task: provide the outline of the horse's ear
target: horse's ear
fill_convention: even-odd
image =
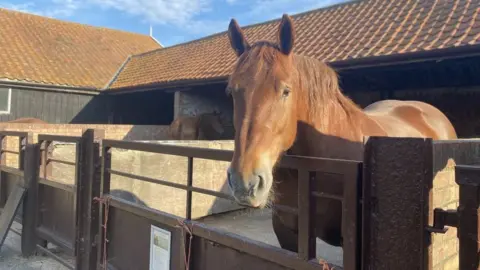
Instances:
[[[286,14],[282,15],[282,20],[279,27],[279,44],[281,52],[285,54],[285,55],[289,55],[292,51],[294,45],[295,37],[295,32],[293,24],[293,19],[292,21],[291,17]]]
[[[249,47],[249,45],[243,33],[236,20],[235,19],[231,19],[228,30],[228,34],[231,45],[235,52],[238,57],[244,53]]]

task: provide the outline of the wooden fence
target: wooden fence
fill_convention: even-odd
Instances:
[[[292,252],[212,227],[191,219],[192,193],[198,193],[233,200],[229,195],[196,187],[193,182],[193,163],[196,158],[224,161],[230,161],[232,151],[110,140],[105,140],[93,130],[86,130],[81,137],[40,135],[37,143],[30,143],[29,134],[0,132],[0,146],[6,135],[21,137],[19,149],[19,168],[12,168],[1,165],[0,184],[0,203],[5,208],[0,219],[0,232],[7,231],[17,208],[11,206],[23,200],[21,216],[22,230],[22,252],[26,257],[41,251],[71,269],[149,269],[152,249],[150,241],[152,226],[166,230],[171,237],[169,263],[171,269],[231,269],[239,266],[243,269],[322,269],[324,263],[315,258],[314,213],[315,200],[320,197],[342,201],[342,226],[344,258],[342,266],[329,264],[336,269],[428,269],[432,269],[428,253],[430,234],[444,232],[443,226],[455,226],[459,229],[461,269],[478,269],[478,252],[480,168],[475,166],[457,166],[457,182],[460,186],[460,205],[457,211],[435,211],[435,224],[429,221],[430,212],[428,196],[432,179],[432,141],[421,139],[387,138],[370,138],[367,144],[364,162],[293,156],[285,156],[279,166],[298,170],[300,178],[298,208],[275,205],[275,211],[287,211],[298,216],[298,253]],[[188,157],[188,178],[185,185],[111,169],[112,148],[117,148]],[[120,199],[110,194],[110,175],[118,175],[186,191],[186,219]],[[313,191],[314,172],[323,172],[325,176],[334,175],[343,182],[343,194],[326,194]],[[76,161],[53,160],[48,154],[52,141],[72,142],[76,144]],[[52,162],[67,164],[75,167],[75,182],[73,186],[58,183],[49,177]],[[73,263],[55,254],[46,248],[46,242],[54,243],[75,259]],[[13,151],[0,149],[2,156]]]

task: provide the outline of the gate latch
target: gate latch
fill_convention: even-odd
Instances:
[[[437,209],[434,209],[434,219],[433,226],[429,226],[426,228],[429,232],[445,234],[447,232],[448,228],[444,226],[454,227],[458,227],[459,220],[458,211],[449,209],[450,210],[444,210],[439,208],[435,208]]]

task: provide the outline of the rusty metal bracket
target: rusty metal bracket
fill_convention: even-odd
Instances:
[[[445,234],[448,230],[446,226],[459,228],[458,227],[459,221],[459,214],[458,210],[444,210],[439,208],[435,208],[437,209],[434,209],[434,219],[433,226],[429,226],[426,228],[429,232]]]

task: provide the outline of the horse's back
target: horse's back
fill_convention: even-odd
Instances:
[[[373,103],[363,110],[371,119],[375,120],[390,137],[427,137],[439,140],[456,139],[457,137],[455,130],[452,124],[445,114],[435,107],[424,102],[416,101],[384,100]]]
[[[198,133],[197,135],[198,117],[185,116],[183,117],[179,117],[174,120],[170,125],[168,130],[168,134],[170,139],[179,140],[193,140],[197,139]]]

